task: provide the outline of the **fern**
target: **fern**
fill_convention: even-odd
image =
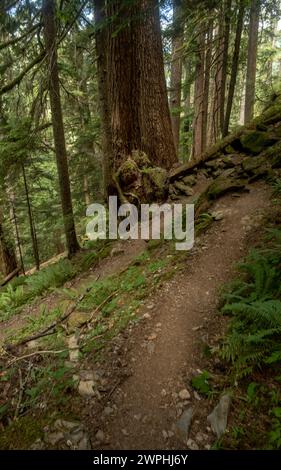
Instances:
[[[240,264],[240,270],[243,275],[241,279],[231,285],[231,289],[225,296],[226,303],[222,309],[222,313],[234,316],[221,349],[221,357],[233,364],[234,371],[238,377],[243,377],[251,373],[255,368],[276,363],[281,360],[281,273],[280,265],[281,257],[281,230],[275,229],[269,231],[268,239],[272,242],[270,247],[265,250],[252,251],[244,263]]]

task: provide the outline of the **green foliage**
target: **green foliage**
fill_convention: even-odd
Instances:
[[[224,341],[221,353],[222,357],[233,364],[235,372],[239,377],[250,374],[254,368],[278,363],[281,358],[281,254],[280,247],[281,229],[268,230],[268,237],[272,242],[266,250],[252,251],[240,268],[244,275],[226,295],[226,303],[221,312],[233,315],[229,331]]]
[[[76,275],[77,271],[75,267],[71,261],[64,259],[66,260],[61,260],[57,263],[49,266],[25,278],[23,284],[14,286],[9,284],[4,291],[0,292],[0,321],[4,321],[12,315],[18,312],[23,305],[41,295],[48,290],[57,288],[63,285],[66,281],[71,279]]]
[[[272,449],[281,449],[281,407],[275,407],[271,410],[272,420],[272,428],[269,434],[269,443]]]
[[[211,214],[207,213],[201,213],[196,221],[195,230],[197,236],[201,233],[205,231],[212,223],[213,222],[213,218]]]
[[[272,187],[273,185],[274,194],[279,195],[277,196],[281,196],[281,179],[277,179],[273,184]]]
[[[209,381],[211,377],[210,373],[207,371],[203,371],[202,373],[192,378],[192,385],[195,390],[204,395],[208,395],[211,391],[211,387]]]

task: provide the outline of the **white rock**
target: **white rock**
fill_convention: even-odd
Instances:
[[[82,396],[89,397],[94,396],[95,394],[94,388],[95,382],[91,380],[87,380],[85,381],[81,380],[78,387],[79,394]]]
[[[186,389],[184,389],[179,392],[179,396],[181,400],[186,400],[190,399],[190,394],[188,390]]]
[[[195,441],[191,439],[188,439],[187,442],[187,447],[191,450],[199,450],[199,447]]]

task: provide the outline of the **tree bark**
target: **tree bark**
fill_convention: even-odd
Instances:
[[[203,127],[203,109],[204,91],[205,49],[205,36],[204,32],[201,32],[199,37],[198,46],[197,59],[195,73],[194,100],[194,110],[193,133],[193,142],[192,159],[197,160],[199,159],[202,153],[203,149],[202,131]]]
[[[51,108],[54,139],[59,182],[60,194],[62,206],[63,217],[68,255],[71,257],[79,250],[79,246],[76,235],[73,212],[70,185],[68,165],[66,148],[61,103],[59,77],[57,59],[57,39],[55,15],[55,0],[44,0],[42,10],[44,29],[44,34],[49,76],[49,92]]]
[[[242,33],[243,29],[243,24],[245,9],[244,0],[240,0],[239,8],[237,20],[234,49],[232,61],[231,72],[229,87],[227,102],[224,124],[223,129],[223,137],[229,134],[229,127],[232,108],[237,78],[238,69],[239,63],[240,50]]]
[[[249,34],[248,44],[247,67],[246,85],[245,102],[245,124],[249,122],[253,118],[254,112],[255,94],[256,74],[257,58],[258,40],[259,24],[260,4],[260,0],[252,0],[251,3],[250,15]]]
[[[17,268],[17,262],[15,254],[13,247],[9,241],[8,239],[7,241],[6,235],[4,232],[2,217],[2,215],[0,212],[0,257],[2,266],[3,274],[6,276],[10,274],[12,272]]]
[[[185,60],[183,65],[184,69],[184,80],[183,93],[184,111],[183,132],[182,153],[184,161],[189,159],[190,153],[190,149],[189,134],[191,126],[191,79],[192,81],[191,74],[191,61],[186,59]]]
[[[26,199],[28,214],[30,230],[30,231],[33,253],[36,269],[37,270],[41,269],[40,268],[40,260],[38,246],[35,227],[33,219],[32,211],[30,202],[28,185],[27,182],[25,168],[23,163],[22,165],[22,169]]]
[[[182,51],[183,45],[183,30],[181,14],[182,14],[182,0],[173,0],[173,28],[174,28],[172,40],[172,58],[171,69],[170,92],[170,104],[172,128],[175,146],[178,155],[180,134],[181,96],[182,86],[182,79],[183,57]]]
[[[202,152],[204,152],[206,148],[207,144],[207,135],[208,117],[209,105],[210,83],[210,73],[212,57],[212,51],[213,29],[213,21],[211,20],[208,25],[207,38],[206,48],[205,67],[204,87],[203,102],[203,107],[202,111],[203,115],[202,120]]]
[[[221,73],[220,96],[220,131],[222,135],[224,128],[225,108],[226,84],[227,74],[228,57],[229,41],[230,32],[231,14],[231,8],[232,0],[225,0],[224,4],[223,21],[223,28],[222,51],[222,64]]]
[[[135,150],[140,150],[145,152],[153,164],[168,169],[177,161],[169,110],[164,69],[160,24],[158,4],[156,0],[142,0],[135,2],[123,2],[119,0],[113,0],[105,5],[105,2],[99,1],[96,7],[97,26],[102,19],[107,20],[105,28],[101,27],[96,36],[100,90],[100,98],[103,109],[102,116],[104,132],[106,136],[106,144],[105,151],[107,162],[107,175],[113,176],[125,159]]]
[[[105,27],[107,19],[106,3],[105,0],[95,0],[94,5],[95,26],[96,26],[95,38],[97,58],[98,85],[99,97],[99,108],[101,117],[102,133],[103,163],[103,175],[104,199],[106,200],[109,193],[111,192],[110,187],[111,182],[110,165],[113,159],[112,152],[112,142],[110,120],[109,95],[108,90],[108,54],[107,49],[109,44],[108,29]]]

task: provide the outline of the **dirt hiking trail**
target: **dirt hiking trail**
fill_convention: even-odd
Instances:
[[[262,183],[252,184],[248,193],[226,195],[215,203],[212,210],[221,211],[221,220],[215,222],[207,232],[198,238],[185,268],[148,298],[141,312],[143,319],[139,324],[123,335],[122,341],[118,336],[104,365],[114,385],[117,372],[112,366],[118,357],[119,365],[129,370],[128,377],[113,392],[102,413],[88,408],[85,412],[86,425],[94,447],[108,449],[175,449],[183,447],[183,443],[175,431],[175,424],[184,409],[192,406],[194,413],[192,428],[186,447],[208,449],[215,439],[206,419],[212,409],[205,410],[199,396],[190,386],[190,379],[202,368],[202,345],[208,343],[210,336],[214,337],[222,331],[221,323],[225,321],[216,315],[221,287],[233,277],[235,265],[249,249],[251,238],[257,239],[262,220],[270,206],[270,189]]]

